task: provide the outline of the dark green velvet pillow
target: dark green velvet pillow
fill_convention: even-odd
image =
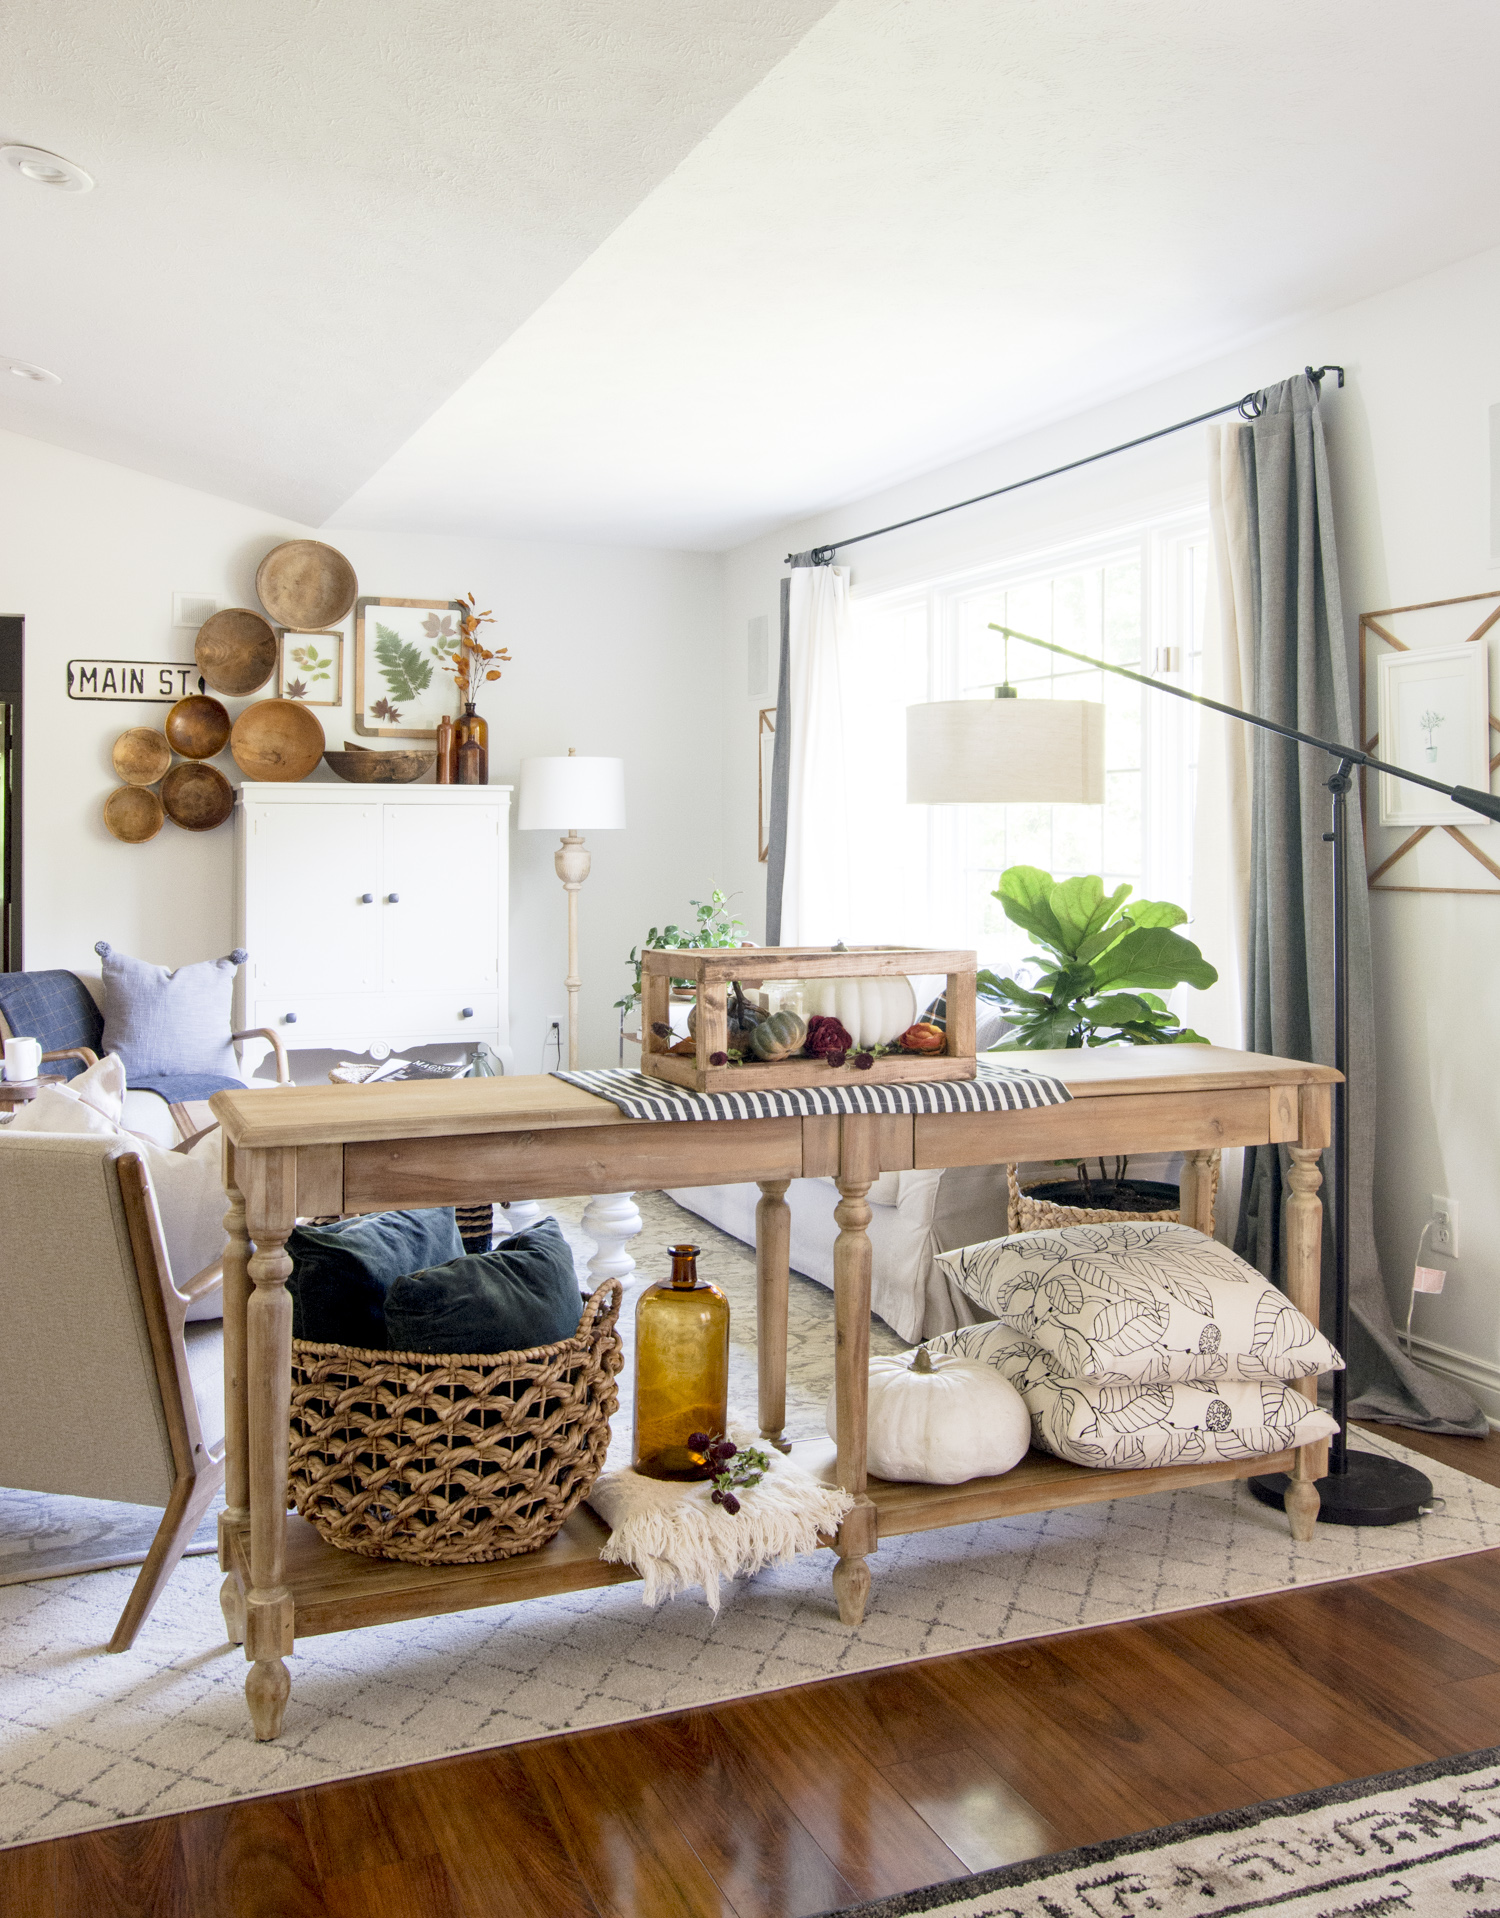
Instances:
[[[299,1339],[371,1349],[390,1349],[385,1320],[386,1297],[393,1283],[407,1273],[457,1257],[463,1252],[453,1207],[370,1214],[325,1226],[296,1226],[286,1242],[294,1267],[287,1285],[293,1300],[293,1336]]]
[[[386,1327],[391,1350],[430,1353],[499,1353],[555,1343],[575,1333],[583,1307],[571,1252],[555,1219],[549,1217],[502,1240],[492,1252],[461,1257],[400,1278],[391,1286],[385,1301]]]

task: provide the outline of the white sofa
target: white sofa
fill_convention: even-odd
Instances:
[[[935,1260],[937,1253],[1005,1235],[1008,1230],[1007,1169],[1002,1165],[886,1173],[871,1187],[872,1309],[898,1336],[915,1342],[987,1317],[953,1286]],[[838,1194],[833,1179],[794,1180],[786,1193],[791,1216],[791,1268],[831,1289]],[[694,1214],[749,1245],[755,1244],[755,1209],[761,1193],[754,1183],[673,1189],[667,1195]],[[1133,1176],[1176,1182],[1182,1155],[1132,1155]],[[1022,1183],[1069,1175],[1067,1168],[1025,1163],[1018,1169]]]

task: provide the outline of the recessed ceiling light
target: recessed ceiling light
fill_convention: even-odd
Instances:
[[[10,375],[20,380],[33,383],[54,384],[62,384],[61,377],[54,372],[34,364],[11,359],[5,359],[0,361]]]
[[[11,144],[0,147],[0,158],[23,177],[35,183],[70,192],[87,192],[95,185],[92,176],[74,163],[60,156],[39,148],[25,145]]]

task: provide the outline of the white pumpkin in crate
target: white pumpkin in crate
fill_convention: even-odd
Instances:
[[[931,1354],[921,1346],[916,1353],[871,1359],[868,1398],[868,1468],[878,1478],[907,1482],[951,1484],[1007,1472],[1025,1456],[1031,1441],[1030,1417],[1019,1391],[990,1364],[952,1354]],[[836,1391],[830,1394],[827,1418],[828,1433],[836,1439]]]
[[[814,979],[806,982],[804,992],[807,1015],[837,1017],[857,1047],[891,1044],[914,1023],[916,1016],[916,995],[910,980],[903,975],[849,979]]]

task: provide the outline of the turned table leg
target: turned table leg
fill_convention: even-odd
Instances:
[[[784,1440],[789,1294],[790,1214],[785,1196],[790,1179],[759,1181],[761,1196],[756,1211],[758,1410],[760,1436],[782,1451],[790,1449]]]
[[[1322,1183],[1319,1144],[1291,1145],[1290,1194],[1286,1205],[1287,1261],[1287,1292],[1292,1303],[1316,1324],[1319,1317],[1321,1285],[1321,1239],[1324,1211],[1318,1194]],[[1328,1470],[1328,1440],[1299,1448],[1284,1500],[1291,1536],[1300,1543],[1311,1540],[1321,1504],[1316,1482]],[[1316,1377],[1295,1381],[1296,1389],[1317,1404]]]
[[[611,1279],[617,1279],[628,1286],[636,1270],[636,1262],[625,1250],[626,1242],[641,1232],[643,1223],[632,1192],[591,1196],[581,1218],[581,1230],[594,1241],[596,1249],[588,1264],[590,1284],[593,1289]]]
[[[841,1621],[849,1627],[861,1624],[872,1579],[866,1557],[877,1545],[876,1510],[865,1494],[867,1479],[867,1424],[872,1248],[866,1231],[872,1215],[866,1196],[878,1172],[878,1137],[874,1118],[846,1114],[840,1121],[839,1201],[834,1213],[840,1229],[833,1253],[836,1333],[835,1378],[837,1441],[837,1481],[842,1488],[856,1496],[856,1505],[841,1524],[835,1547],[839,1558],[832,1579]]]
[[[248,1262],[250,1254],[244,1197],[235,1182],[233,1149],[226,1138],[223,1148],[223,1177],[228,1205],[224,1223],[228,1239],[223,1256],[223,1351],[225,1398],[225,1506],[218,1518],[219,1565],[225,1574],[219,1596],[230,1643],[243,1644],[245,1635],[244,1591],[233,1563],[231,1541],[249,1532],[249,1500],[246,1377],[246,1317],[249,1291]]]
[[[248,1266],[254,1289],[247,1307],[247,1425],[251,1589],[245,1594],[245,1653],[252,1663],[244,1689],[257,1740],[274,1739],[281,1731],[291,1684],[283,1658],[293,1650],[294,1606],[285,1582],[292,1306],[284,1286],[292,1265],[283,1247],[295,1221],[295,1152],[283,1147],[236,1153],[238,1176],[245,1195],[247,1231],[255,1249]]]
[[[1196,1149],[1185,1152],[1179,1187],[1179,1215],[1181,1222],[1210,1237],[1214,1234],[1214,1199],[1212,1173],[1214,1151],[1206,1149]]]

